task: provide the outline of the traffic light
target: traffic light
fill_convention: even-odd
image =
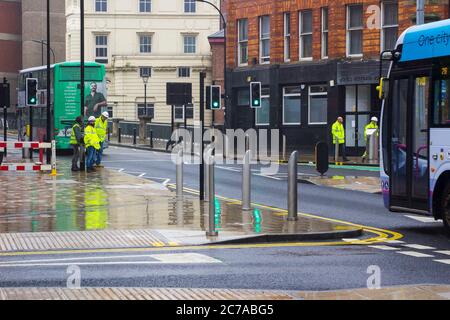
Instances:
[[[262,87],[261,82],[251,82],[250,85],[250,103],[252,108],[261,108],[261,89]]]
[[[27,78],[26,81],[26,92],[27,102],[27,106],[34,106],[38,105],[38,99],[37,95],[38,85],[38,80],[34,78]]]
[[[211,110],[220,110],[221,108],[221,87],[219,86],[214,85],[212,86],[211,87],[211,106],[210,104]]]

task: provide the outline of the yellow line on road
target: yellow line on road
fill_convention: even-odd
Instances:
[[[345,221],[329,218],[319,216],[305,213],[297,213],[300,215],[306,217],[313,218],[336,223],[343,224],[354,227],[358,228],[362,228],[366,232],[371,233],[376,235],[376,237],[368,239],[359,240],[350,242],[342,242],[348,245],[351,244],[371,244],[402,239],[403,235],[397,232],[368,226],[361,225]],[[287,216],[288,212],[287,210],[265,205],[257,204],[251,204],[254,206],[265,209],[271,210],[278,213],[279,216]],[[240,204],[243,203],[239,200],[221,196],[217,196],[217,198],[226,201],[231,204]],[[184,191],[196,195],[200,193],[196,189],[184,188]],[[169,184],[168,187],[173,188],[177,186],[173,184]],[[337,242],[324,242],[333,245]]]

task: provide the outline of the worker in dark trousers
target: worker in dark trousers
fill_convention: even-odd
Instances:
[[[72,171],[75,172],[81,171],[78,165],[80,158],[81,150],[80,152],[81,147],[84,143],[83,124],[83,118],[84,117],[81,116],[77,117],[74,125],[72,128],[70,143],[73,149],[72,167]]]

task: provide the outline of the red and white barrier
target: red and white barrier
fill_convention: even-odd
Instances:
[[[52,148],[52,144],[50,143],[30,142],[0,142],[0,149],[8,148],[9,149],[22,149],[26,148],[39,149],[48,149]]]
[[[0,165],[0,171],[21,172],[51,171],[52,175],[56,175],[56,142],[52,141],[51,143],[35,142],[15,142],[17,141],[8,142],[0,141],[0,149],[2,152],[5,148],[10,149],[40,149],[41,159],[43,155],[43,149],[52,149],[51,156],[51,165],[42,165],[42,158],[40,163],[32,164],[34,163],[24,163],[8,164]]]
[[[23,171],[49,171],[53,170],[51,165],[47,165],[27,164],[6,164],[4,165],[0,165],[0,171],[20,172]]]

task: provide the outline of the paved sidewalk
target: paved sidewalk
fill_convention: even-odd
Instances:
[[[60,158],[58,165],[58,177],[52,177],[47,174],[25,173],[5,173],[0,176],[0,252],[88,249],[132,248],[211,244],[219,242],[224,243],[242,243],[321,240],[330,239],[355,238],[362,234],[361,228],[301,215],[298,222],[287,222],[283,212],[264,207],[256,208],[252,211],[243,212],[239,203],[223,199],[217,199],[216,222],[219,238],[206,238],[206,231],[208,227],[208,204],[200,202],[197,197],[185,195],[183,199],[179,199],[163,185],[144,179],[105,169],[99,169],[95,174],[75,173],[70,172],[70,162],[68,158]]]
[[[306,176],[304,177],[299,177],[299,182],[306,183],[314,184],[314,185],[330,187],[347,190],[364,192],[378,194],[382,194],[381,183],[380,178],[376,177],[338,176],[334,176],[314,177]]]
[[[213,289],[171,288],[84,288],[78,289],[56,288],[0,288],[0,300],[261,300],[265,301],[284,300],[450,300],[450,286],[424,285],[411,286],[384,288],[377,290],[362,289],[335,291],[309,292],[257,290]]]

